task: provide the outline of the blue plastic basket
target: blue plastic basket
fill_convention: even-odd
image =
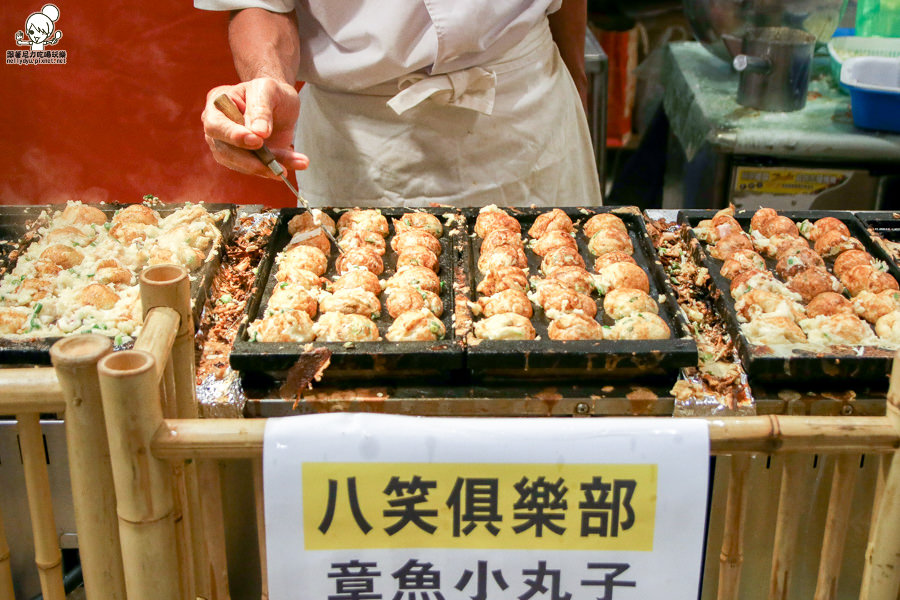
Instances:
[[[900,59],[877,57],[860,57],[848,59],[844,62],[841,72],[841,81],[850,91],[852,112],[855,125],[860,128],[895,132],[900,133]]]

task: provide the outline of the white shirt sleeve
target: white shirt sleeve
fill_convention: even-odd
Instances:
[[[238,10],[248,8],[260,8],[274,12],[285,13],[295,10],[295,4],[294,0],[194,0],[194,7],[203,10],[223,11]]]

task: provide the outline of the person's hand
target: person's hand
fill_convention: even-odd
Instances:
[[[298,95],[294,88],[286,83],[272,78],[264,77],[229,86],[216,87],[208,93],[206,105],[201,117],[206,140],[216,161],[225,166],[240,172],[273,178],[278,178],[247,150],[258,149],[265,143],[282,165],[289,170],[302,170],[308,166],[308,157],[293,150],[294,127],[298,117],[300,104]],[[233,122],[214,106],[213,100],[223,93],[227,94],[244,114],[244,124],[240,125]]]

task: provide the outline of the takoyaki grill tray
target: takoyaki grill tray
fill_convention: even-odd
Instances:
[[[638,209],[631,207],[602,207],[586,208],[560,208],[574,221],[579,251],[589,272],[593,273],[594,258],[588,250],[588,240],[582,231],[581,225],[593,215],[603,212],[613,212],[623,220],[628,230],[634,249],[633,259],[649,274],[650,294],[659,303],[659,314],[667,324],[672,334],[671,338],[663,340],[577,340],[561,341],[550,339],[547,333],[549,320],[540,307],[535,306],[531,321],[539,340],[476,340],[473,333],[468,336],[467,365],[475,378],[584,379],[595,379],[674,374],[680,367],[697,365],[698,352],[695,342],[688,332],[688,322],[678,305],[670,285],[653,247]],[[471,248],[465,268],[468,278],[466,293],[471,301],[477,300],[476,287],[483,277],[476,268],[482,240],[473,233],[479,209],[464,209]],[[527,232],[537,217],[551,209],[526,209],[504,208],[520,222],[523,237],[528,241]],[[535,254],[525,242],[530,277],[540,277],[541,257]],[[597,318],[603,325],[611,325],[614,321],[603,312],[602,299],[594,295],[598,307]]]
[[[871,234],[879,236],[885,240],[893,243],[900,244],[900,214],[896,211],[860,211],[853,213],[863,224]],[[895,251],[885,248],[885,253],[892,258],[894,263],[900,265],[900,247]],[[878,243],[877,239],[873,238],[876,243]]]
[[[726,315],[726,326],[734,341],[745,370],[752,379],[760,381],[806,381],[843,379],[858,380],[883,380],[886,385],[895,351],[875,346],[856,346],[836,345],[823,352],[800,349],[774,351],[770,346],[751,343],[742,332],[730,291],[730,281],[720,274],[723,262],[710,256],[706,244],[697,238],[692,228],[704,220],[713,218],[718,211],[695,209],[679,211],[679,222],[689,226],[684,233],[694,239],[691,245],[696,260],[707,268],[717,290],[715,301],[717,309]],[[873,257],[886,262],[890,274],[900,281],[900,271],[883,250],[868,234],[860,221],[851,212],[837,211],[779,211],[779,215],[787,216],[798,224],[804,220],[814,221],[826,217],[836,217],[847,226],[852,236],[858,239]],[[746,233],[749,229],[751,219],[755,211],[739,211],[734,216]],[[766,259],[767,268],[774,272],[776,260]],[[826,266],[831,273],[833,261],[826,260]]]
[[[0,206],[0,235],[3,239],[0,243],[0,277],[15,267],[16,258],[26,250],[31,240],[28,236],[37,229],[35,222],[44,210],[50,215],[65,208],[65,204],[55,205],[12,205]],[[212,252],[208,260],[200,270],[191,274],[191,293],[195,325],[199,323],[200,314],[207,299],[208,291],[220,264],[222,247],[229,241],[235,218],[235,204],[203,203],[204,207],[211,213],[228,210],[228,217],[218,225],[223,236],[219,246]],[[21,364],[50,365],[49,349],[61,337],[47,337],[28,340],[11,340],[0,337],[0,364]],[[185,206],[184,202],[151,206],[164,217]],[[118,211],[130,205],[124,204],[93,204],[111,218]]]
[[[331,353],[330,365],[325,373],[326,379],[388,379],[402,377],[420,378],[453,377],[464,367],[463,339],[456,336],[454,322],[453,278],[464,249],[458,246],[462,238],[457,223],[458,213],[445,209],[415,209],[415,212],[428,212],[438,217],[443,224],[439,276],[444,311],[441,320],[447,330],[444,339],[436,341],[392,342],[386,340],[369,342],[252,342],[248,340],[247,326],[261,315],[276,285],[275,257],[289,243],[288,221],[304,209],[285,209],[281,211],[265,255],[259,266],[251,298],[247,306],[247,318],[238,331],[230,358],[231,367],[252,378],[282,378],[310,346],[327,348]],[[379,277],[383,282],[396,272],[397,254],[389,247],[395,233],[392,220],[414,210],[398,208],[381,208],[380,212],[387,218],[390,228],[386,252],[383,257],[384,271]],[[381,294],[382,312],[376,321],[382,339],[393,321],[385,307],[386,294]],[[339,253],[332,247],[325,278],[332,280],[336,274],[335,261]],[[343,211],[339,209],[325,209],[325,213],[337,221]],[[453,216],[448,226],[447,215]]]

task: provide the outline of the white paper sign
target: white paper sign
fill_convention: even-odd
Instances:
[[[704,421],[644,418],[540,419],[478,419],[411,417],[365,414],[323,414],[268,420],[264,446],[264,483],[269,595],[272,600],[476,600],[499,599],[574,600],[695,599],[698,594],[704,533],[709,457],[709,432]]]

